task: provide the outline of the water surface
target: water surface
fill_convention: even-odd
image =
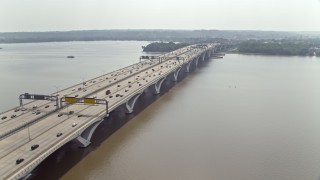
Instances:
[[[320,173],[320,59],[305,57],[287,57],[252,55],[234,55],[227,55],[222,59],[212,59],[197,69],[193,69],[189,75],[171,89],[154,100],[148,107],[140,109],[137,115],[125,115],[120,111],[113,114],[110,118],[100,125],[92,141],[92,146],[84,149],[73,148],[72,144],[64,147],[44,161],[36,173],[35,179],[71,179],[154,180],[170,179],[175,180],[232,180],[319,180]],[[49,93],[56,91],[55,85],[62,88],[102,74],[137,61],[141,53],[141,46],[147,42],[110,42],[80,42],[1,45],[4,49],[0,51],[0,75],[2,100],[0,105],[2,111],[18,104],[17,95],[24,92]],[[69,55],[75,55],[76,59],[65,59]],[[144,102],[140,101],[142,107]]]
[[[50,94],[60,89],[60,90],[75,84],[82,83],[82,81],[90,79],[137,62],[142,54],[142,50],[141,46],[145,46],[149,42],[127,41],[96,41],[91,42],[79,42],[35,43],[9,44],[0,44],[3,49],[0,50],[0,80],[1,84],[0,93],[2,95],[0,105],[0,113],[18,105],[18,96],[23,93],[31,93]],[[71,55],[76,57],[72,59],[66,57]]]
[[[154,180],[174,179],[189,180],[232,180],[318,180],[320,175],[320,59],[312,58],[296,57],[257,56],[239,55],[228,55],[223,59],[212,60],[201,68],[197,70],[148,107],[106,140],[100,146],[90,153],[64,175],[61,179],[65,180],[70,179]]]

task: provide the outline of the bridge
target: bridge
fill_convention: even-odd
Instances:
[[[159,94],[164,81],[177,81],[181,72],[189,72],[191,67],[197,67],[200,61],[205,61],[221,50],[222,46],[218,44],[199,44],[189,46],[158,56],[141,56],[139,62],[70,87],[49,95],[30,94],[26,93],[19,96],[20,102],[20,106],[7,111],[0,114],[0,179],[19,179],[27,177],[43,160],[62,146],[70,141],[77,141],[81,147],[87,147],[90,143],[92,135],[101,122],[109,116],[109,113],[120,107],[125,109],[126,113],[133,113],[135,104],[139,98],[147,89],[155,94]],[[25,99],[32,100],[31,102],[24,104]]]

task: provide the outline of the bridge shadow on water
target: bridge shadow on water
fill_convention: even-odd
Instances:
[[[161,88],[161,92],[158,96],[153,94],[149,87],[139,98],[135,105],[133,114],[125,114],[122,106],[110,113],[110,116],[101,123],[98,127],[94,133],[89,146],[85,148],[79,148],[78,144],[74,141],[69,142],[52,154],[47,158],[32,172],[32,176],[29,177],[29,179],[38,180],[52,180],[60,178],[74,166],[78,163],[91,152],[98,148],[104,141],[120,128],[135,117],[135,116],[141,112],[148,106],[154,102],[170,90],[173,86],[186,78],[188,74],[194,76],[199,73],[198,69],[193,66],[190,73],[180,72],[177,82],[173,82],[171,77],[164,82]],[[119,142],[117,142],[116,146],[121,144],[121,141],[130,138],[130,134],[134,131],[140,128],[136,126],[140,126],[144,123],[151,118],[144,118],[145,120],[137,124],[134,129],[130,130],[131,132],[126,132]],[[208,61],[197,64],[199,68],[206,68]],[[118,148],[113,146],[114,147],[110,147],[112,152]],[[212,58],[209,62],[213,60]]]

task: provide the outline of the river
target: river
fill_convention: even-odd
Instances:
[[[160,96],[150,97],[146,95],[141,98],[134,114],[126,115],[119,111],[114,113],[100,125],[93,138],[92,145],[84,149],[78,149],[72,141],[43,162],[35,172],[34,179],[68,179],[159,180],[169,179],[176,180],[232,180],[319,180],[320,173],[320,58],[228,54],[222,59],[212,59],[205,63],[201,63],[199,68],[193,68],[190,74],[175,85],[166,83]],[[8,83],[0,89],[7,101],[1,101],[2,111],[9,106],[5,103],[12,101],[8,97],[12,97],[17,101],[17,92],[54,92],[53,83],[62,87],[81,82],[81,76],[88,78],[100,75],[102,70],[106,72],[134,62],[141,54],[141,46],[148,42],[110,42],[86,42],[0,45],[5,49],[0,51],[1,82]],[[55,53],[37,50],[51,45],[56,48]],[[68,55],[76,55],[75,59],[69,60],[64,57]],[[9,47],[15,49],[8,52]]]

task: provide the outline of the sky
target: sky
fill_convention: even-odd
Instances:
[[[230,30],[261,30],[284,31],[320,31],[320,0],[0,0],[0,32],[42,31],[57,31],[107,29],[207,29]]]

